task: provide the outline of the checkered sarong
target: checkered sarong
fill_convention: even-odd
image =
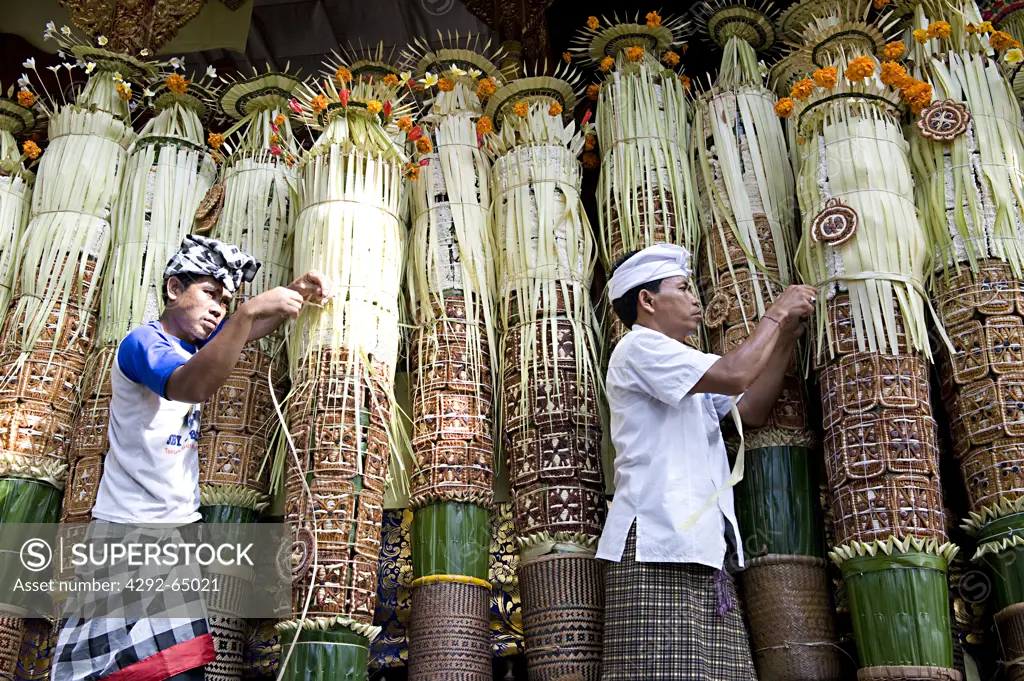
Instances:
[[[605,580],[606,597],[601,681],[757,681],[748,638],[734,584],[729,580],[726,585],[735,608],[721,617],[717,612],[718,601],[714,581],[715,569],[698,564],[641,562],[635,560],[636,526],[629,533],[620,563],[606,563]]]
[[[52,681],[91,681],[102,679],[109,681],[160,681],[216,660],[212,636],[209,629],[202,592],[163,589],[147,591],[122,590],[70,597],[69,616],[63,621],[53,659]],[[170,568],[145,568],[132,572],[120,566],[79,569],[77,576],[83,580],[123,580],[127,577],[166,579],[167,583],[201,576],[197,565]],[[155,535],[142,528],[135,528],[126,535],[121,531],[108,536],[114,541],[148,543],[156,541]],[[96,541],[102,541],[105,523],[94,521],[89,526],[90,536]],[[159,534],[167,541],[183,541],[178,534]],[[107,615],[99,617],[80,616],[83,612]]]

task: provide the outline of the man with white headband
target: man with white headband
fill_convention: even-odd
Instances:
[[[743,566],[729,464],[719,423],[734,408],[744,426],[763,426],[779,394],[796,342],[803,332],[803,319],[813,311],[816,289],[798,284],[787,288],[740,347],[720,357],[693,349],[683,342],[698,331],[701,319],[699,303],[690,288],[690,254],[680,246],[661,244],[627,255],[616,265],[607,290],[614,309],[629,331],[615,348],[609,361],[607,380],[611,438],[615,448],[615,492],[596,555],[608,562],[605,577],[606,602],[602,681],[701,679],[756,681],[749,642],[727,566]]]

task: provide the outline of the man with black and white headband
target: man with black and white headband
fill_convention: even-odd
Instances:
[[[165,309],[159,319],[132,330],[119,344],[111,374],[112,396],[110,406],[109,447],[92,516],[97,521],[110,523],[186,525],[200,520],[198,440],[200,407],[230,376],[246,343],[263,338],[287,320],[297,318],[304,302],[323,303],[331,296],[331,281],[315,271],[307,272],[286,287],[275,288],[243,302],[229,318],[226,313],[233,294],[257,273],[261,263],[229,244],[197,235],[189,235],[167,265],[163,276]],[[54,681],[90,681],[94,679],[131,679],[135,681],[203,681],[203,665],[215,661],[213,642],[206,619],[163,619],[69,618],[62,627],[54,657]]]

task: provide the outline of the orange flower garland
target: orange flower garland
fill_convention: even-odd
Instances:
[[[184,95],[190,82],[180,75],[175,73],[170,75],[166,80],[167,89],[173,93],[179,95]]]
[[[448,78],[439,78],[437,85],[439,90],[443,92],[449,92],[453,91],[454,87],[454,81]]]
[[[391,87],[397,86],[399,84],[399,80],[398,76],[389,73],[383,77],[383,82],[386,86]]]
[[[592,30],[596,30],[600,24],[599,19],[595,16],[589,16],[586,23],[587,27]]]
[[[528,104],[524,101],[520,101],[515,104],[513,108],[514,113],[520,117],[525,118],[529,112],[529,108]]]
[[[677,66],[680,62],[680,56],[675,52],[670,50],[665,52],[662,56],[662,62],[668,66],[673,67]]]
[[[413,125],[412,121],[410,117],[401,117],[397,122],[397,127],[402,131],[408,133],[412,129]]]
[[[600,86],[598,85],[594,84],[587,87],[587,91],[586,92],[588,99],[596,101],[600,93]]]
[[[367,111],[371,114],[378,114],[383,110],[383,106],[381,102],[377,100],[371,100],[367,102]]]
[[[815,84],[813,80],[809,78],[805,78],[795,83],[791,89],[790,97],[794,99],[801,100],[806,99],[813,91]]]
[[[885,45],[883,49],[883,56],[885,60],[894,60],[903,56],[906,51],[906,45],[901,41],[893,41]]]
[[[326,96],[322,95],[317,95],[311,99],[311,107],[315,114],[319,114],[326,110],[328,103]]]
[[[346,83],[352,81],[352,72],[345,66],[342,65],[337,68],[335,72],[335,76],[339,83]]]
[[[604,72],[609,71],[614,64],[614,60],[611,56],[606,56],[601,60],[600,65],[600,70]]]
[[[646,15],[647,26],[652,27],[656,27],[660,26],[662,22],[662,18],[656,11],[652,11]]]
[[[35,96],[30,90],[22,89],[17,94],[17,100],[19,105],[27,108],[32,106],[35,101]]]
[[[208,144],[211,148],[218,151],[224,142],[224,136],[218,133],[210,132],[207,139]]]
[[[868,56],[860,56],[851,61],[847,66],[844,74],[847,80],[853,83],[859,82],[874,74],[875,68],[875,60]]]
[[[816,84],[822,88],[829,89],[835,86],[838,80],[838,71],[836,67],[824,67],[826,68],[821,68],[814,72],[813,77]]]
[[[41,149],[33,140],[28,140],[24,142],[22,149],[25,156],[30,159],[35,160],[41,155]]]
[[[419,138],[416,142],[416,148],[419,153],[424,155],[429,154],[433,150],[431,141],[428,137],[424,136]]]
[[[481,135],[487,135],[493,131],[493,124],[490,118],[483,116],[476,122],[476,132]]]
[[[786,97],[779,100],[776,104],[774,108],[776,115],[782,118],[789,118],[792,114],[795,107],[795,103],[793,99]]]
[[[632,46],[626,49],[627,58],[632,62],[638,62],[644,57],[645,51],[643,47],[637,46]]]

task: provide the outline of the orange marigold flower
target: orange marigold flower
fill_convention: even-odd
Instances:
[[[378,114],[383,110],[383,106],[381,102],[377,100],[371,100],[367,102],[367,111],[371,114]]]
[[[41,155],[41,149],[33,140],[28,140],[24,142],[22,149],[25,156],[30,159],[35,160]]]
[[[890,3],[890,0],[873,0],[873,5],[875,9],[879,10],[883,8]]]
[[[18,104],[24,107],[31,107],[35,101],[35,97],[33,93],[26,89],[21,89],[17,94],[17,98]]]
[[[170,92],[180,95],[184,95],[190,82],[179,74],[175,73],[169,76],[166,80],[166,86]]]
[[[413,181],[417,180],[419,176],[420,168],[417,164],[413,163],[409,163],[404,166],[405,175],[408,179]]]
[[[449,92],[453,91],[454,87],[454,80],[447,78],[439,78],[437,85],[439,90],[443,92]]]
[[[803,78],[803,79],[795,83],[791,89],[790,97],[794,99],[801,100],[806,99],[813,91],[815,84],[813,80],[809,78]]]
[[[346,66],[341,65],[337,69],[335,73],[336,78],[339,83],[346,83],[352,81],[352,72]]]
[[[929,37],[934,38],[948,38],[951,33],[951,25],[945,21],[937,21],[929,24],[928,31]]]
[[[995,31],[989,36],[989,41],[992,48],[998,51],[1002,51],[1011,48],[1013,45],[1014,40],[1010,34],[1002,31]]]
[[[425,155],[430,153],[433,149],[432,144],[429,138],[424,136],[416,140],[415,145],[418,152]]]
[[[270,145],[276,145],[280,143],[280,136],[277,134],[271,134],[268,139]]]
[[[410,117],[401,117],[397,122],[397,127],[402,131],[408,133],[412,129],[413,125],[412,121]]]
[[[585,140],[584,151],[590,151],[594,149],[596,145],[597,141],[596,136],[592,135],[586,135]]]
[[[391,87],[397,86],[399,83],[399,78],[394,74],[388,74],[383,77],[383,82],[386,86]]]
[[[993,25],[992,25],[991,21],[983,21],[978,27],[978,33],[991,33],[994,29]]]
[[[665,52],[662,56],[662,62],[670,67],[674,67],[678,65],[680,61],[680,57],[679,54],[671,50]]]
[[[592,30],[596,30],[600,24],[599,19],[595,16],[589,16],[586,23],[587,27]]]
[[[838,71],[836,67],[824,67],[826,68],[821,68],[814,72],[813,77],[816,84],[821,87],[828,89],[834,87],[838,79]]]
[[[549,116],[556,116],[562,113],[563,109],[562,105],[558,101],[554,101],[549,108],[548,113]]]
[[[795,107],[795,103],[793,99],[786,97],[779,100],[776,104],[774,108],[776,115],[782,118],[787,118],[791,116]]]
[[[589,100],[590,99],[596,101],[600,93],[600,85],[594,84],[588,86],[586,93]]]
[[[656,27],[660,26],[662,22],[662,18],[656,11],[652,11],[646,15],[647,25],[650,27]]]
[[[274,124],[278,126],[282,126],[286,122],[286,118],[284,114],[278,114],[274,120]]]
[[[495,93],[497,89],[497,84],[493,78],[489,77],[478,81],[476,93],[479,99],[483,101],[487,99]]]
[[[120,99],[123,101],[131,101],[133,94],[130,83],[120,82],[116,86],[116,90]]]
[[[645,52],[643,47],[637,46],[632,46],[626,49],[627,58],[632,62],[636,62],[640,61],[643,57]]]
[[[318,114],[326,110],[328,103],[326,96],[322,95],[317,95],[311,99],[311,107],[314,113]]]
[[[913,32],[913,36],[916,42],[923,44],[929,40],[929,36],[928,32],[924,29],[915,29]]]
[[[210,132],[208,135],[208,145],[215,150],[219,150],[224,143],[224,139],[223,135],[218,133]]]
[[[883,49],[883,58],[886,60],[894,60],[903,56],[906,51],[906,45],[901,41],[894,41],[886,44]]]
[[[874,59],[868,56],[860,56],[851,61],[847,66],[844,73],[847,80],[854,83],[859,82],[874,74],[875,66],[876,65]]]
[[[606,72],[610,70],[614,64],[614,60],[611,56],[606,56],[601,60],[600,65],[600,71]]]
[[[889,86],[898,88],[902,85],[904,80],[908,77],[905,67],[894,61],[884,61],[881,66],[881,70],[880,79],[882,83]]]
[[[493,131],[493,124],[490,118],[486,116],[482,116],[476,123],[476,132],[481,135],[487,135]]]
[[[965,27],[967,34],[973,34],[978,32],[978,27],[972,22],[968,22]]]
[[[682,73],[679,77],[680,82],[684,90],[690,90],[692,83],[690,77]]]
[[[515,114],[521,117],[526,117],[529,111],[529,106],[525,101],[521,101],[514,104],[513,110]]]
[[[562,56],[563,60],[568,64],[571,63],[572,57],[572,55],[567,51],[563,51]]]
[[[583,154],[583,166],[587,169],[597,169],[600,165],[599,156],[595,152],[589,151]]]

